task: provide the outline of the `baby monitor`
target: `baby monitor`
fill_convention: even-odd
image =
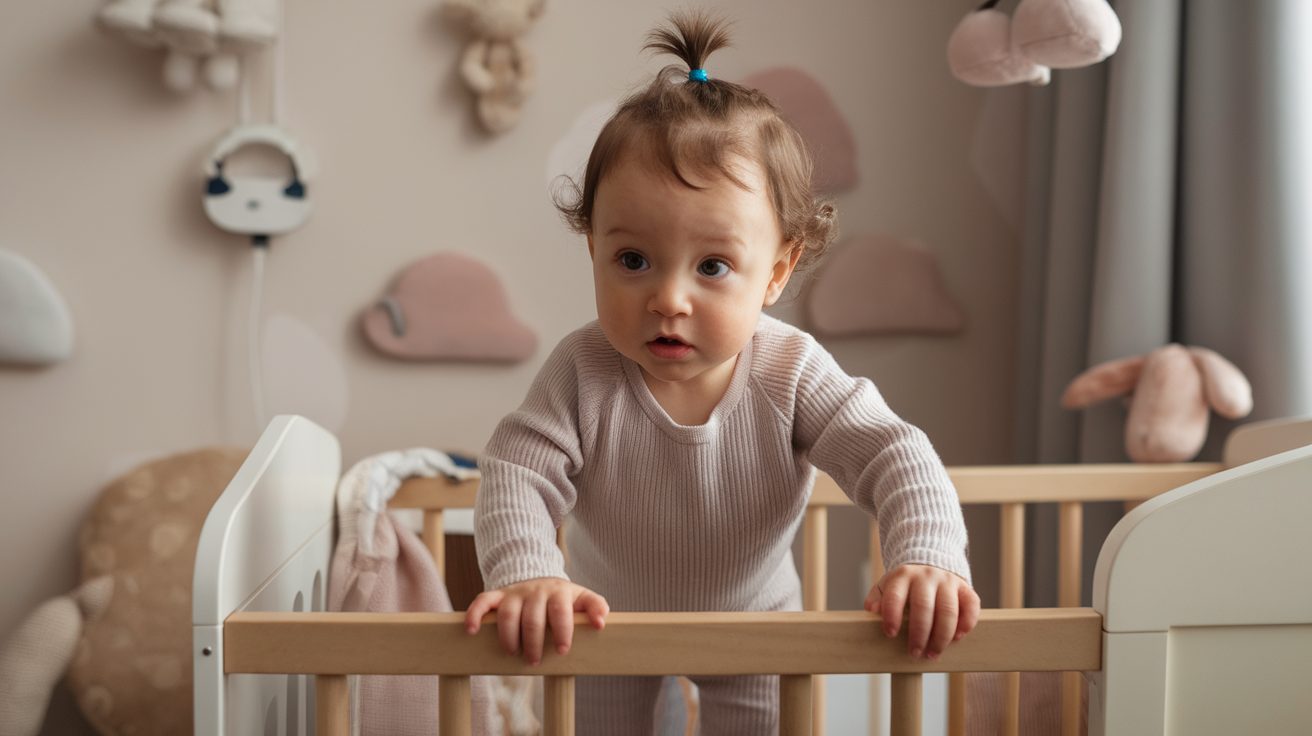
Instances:
[[[310,210],[305,181],[311,173],[306,153],[286,131],[270,124],[253,124],[235,127],[219,141],[205,163],[207,178],[204,205],[205,213],[215,225],[228,232],[265,237],[292,232],[307,220]],[[274,148],[289,159],[292,170],[290,179],[250,175],[234,176],[225,171],[225,161],[239,149],[256,145],[262,145]]]

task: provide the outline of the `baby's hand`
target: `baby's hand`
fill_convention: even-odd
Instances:
[[[609,607],[604,598],[592,591],[561,578],[548,577],[526,580],[500,589],[484,592],[477,596],[467,609],[465,623],[468,634],[479,632],[482,617],[493,609],[497,610],[498,636],[507,654],[517,654],[522,643],[524,658],[531,666],[541,662],[547,625],[551,630],[559,654],[566,654],[572,645],[574,612],[586,612],[594,629],[602,630]]]
[[[909,606],[908,625],[908,652],[915,658],[924,654],[929,660],[936,660],[949,644],[961,639],[975,627],[979,615],[980,599],[971,586],[961,577],[944,569],[926,565],[906,564],[891,570],[872,588],[865,601],[865,610],[880,613],[883,619],[884,634],[889,637],[896,636],[901,627],[904,608]]]

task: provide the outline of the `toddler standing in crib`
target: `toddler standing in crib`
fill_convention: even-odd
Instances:
[[[811,266],[833,239],[834,209],[812,194],[810,158],[799,135],[761,93],[709,76],[703,61],[728,41],[722,22],[685,14],[651,35],[648,47],[676,54],[687,67],[667,67],[648,87],[626,100],[598,135],[577,198],[560,206],[573,227],[588,238],[599,318],[564,338],[545,363],[520,408],[500,422],[480,461],[483,477],[475,511],[478,557],[487,588],[467,609],[467,630],[477,632],[483,615],[496,608],[499,637],[506,651],[540,662],[547,628],[563,655],[570,647],[574,612],[584,612],[598,629],[609,611],[800,611],[800,586],[790,551],[817,467],[830,474],[856,505],[878,518],[887,573],[871,591],[865,608],[882,613],[886,635],[895,636],[906,616],[911,655],[933,658],[975,626],[980,602],[970,585],[963,514],[946,472],[925,434],[894,415],[869,379],[849,377],[811,336],[761,312],[778,299],[795,268]],[[578,678],[576,719],[579,734],[650,734],[660,677]],[[777,677],[693,677],[699,689],[702,734],[765,734],[777,730]],[[568,575],[554,532],[568,514]]]

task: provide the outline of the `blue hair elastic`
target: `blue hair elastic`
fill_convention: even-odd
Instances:
[[[699,68],[690,70],[688,77],[690,81],[694,81],[702,83],[705,83],[709,81],[709,77],[705,69]]]

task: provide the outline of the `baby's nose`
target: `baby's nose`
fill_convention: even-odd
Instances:
[[[680,278],[668,278],[663,280],[658,284],[649,301],[649,310],[659,315],[668,317],[689,314],[691,310],[690,291]]]

